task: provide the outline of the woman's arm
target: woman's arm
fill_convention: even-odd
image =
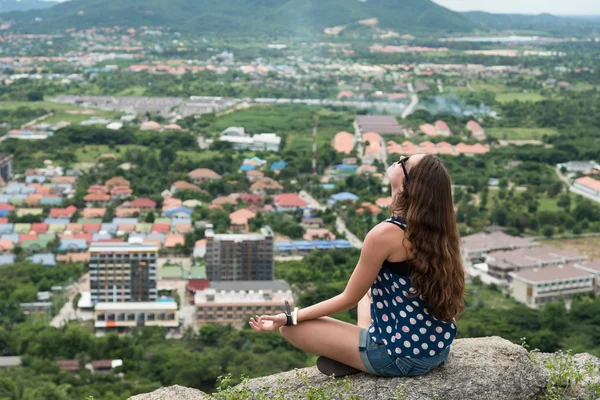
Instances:
[[[331,315],[348,310],[355,307],[369,289],[375,280],[383,263],[393,251],[398,248],[398,228],[390,224],[379,224],[372,229],[367,235],[363,244],[359,260],[355,269],[349,280],[344,292],[334,297],[298,311],[298,322],[309,320]]]

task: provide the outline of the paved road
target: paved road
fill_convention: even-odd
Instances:
[[[336,228],[338,232],[342,233],[355,248],[362,248],[362,241],[356,237],[353,233],[348,230],[343,219],[339,216],[337,216],[336,223]],[[302,199],[308,203],[311,208],[317,209],[322,211],[327,208],[321,204],[308,193],[305,191],[300,191],[299,195]]]
[[[68,300],[58,313],[53,319],[50,324],[52,326],[58,328],[62,327],[65,323],[69,321],[78,319],[79,315],[78,311],[73,308],[72,304],[73,300],[77,294],[83,291],[89,291],[89,272],[82,276],[79,282],[69,291],[68,296],[69,296]]]
[[[566,184],[567,186],[571,186],[571,183],[567,177],[563,174],[559,168],[555,168],[555,171],[560,180]]]
[[[414,111],[414,109],[418,104],[419,99],[417,94],[414,90],[412,83],[408,83],[409,92],[411,93],[411,102],[407,108],[402,112],[402,118],[404,119]]]

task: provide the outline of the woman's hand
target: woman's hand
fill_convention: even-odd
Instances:
[[[285,314],[281,313],[274,316],[268,315],[256,316],[256,320],[252,316],[249,323],[253,330],[257,332],[267,332],[274,331],[287,324],[287,318]]]

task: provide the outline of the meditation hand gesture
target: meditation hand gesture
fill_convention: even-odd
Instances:
[[[249,323],[253,330],[257,332],[268,332],[277,330],[281,327],[285,325],[287,321],[286,315],[282,313],[275,315],[268,315],[256,316],[256,320],[252,316]]]

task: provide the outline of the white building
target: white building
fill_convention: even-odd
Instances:
[[[525,304],[531,308],[538,308],[547,302],[556,300],[562,298],[569,301],[574,295],[582,293],[592,293],[596,292],[596,282],[593,274],[574,267],[570,265],[559,265],[540,268],[536,268],[510,273],[513,278],[510,287],[513,297],[518,301]]]
[[[587,176],[585,176],[575,180],[572,186],[571,185],[570,191],[588,198],[594,201],[600,202],[600,181]]]
[[[281,143],[281,138],[274,133],[266,133],[256,134],[252,136],[246,133],[244,127],[229,127],[220,134],[220,140],[231,143],[234,150],[268,151],[278,151]]]
[[[596,288],[597,295],[600,291],[599,285],[600,281],[600,260],[597,261],[577,263],[573,265],[576,268],[585,272],[594,274],[595,278]]]
[[[173,301],[168,302],[148,302],[96,303],[94,313],[94,324],[97,333],[104,333],[114,330],[121,332],[128,330],[134,327],[155,326],[177,329],[180,324],[179,314],[177,304]]]
[[[565,168],[567,172],[571,173],[591,171],[595,169],[600,169],[600,165],[594,161],[571,161],[564,163],[560,163],[555,166],[560,169]]]

